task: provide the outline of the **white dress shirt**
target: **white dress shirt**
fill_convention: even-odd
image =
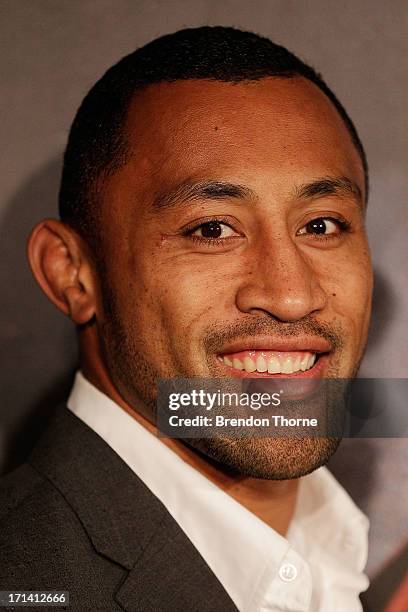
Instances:
[[[110,399],[91,384],[78,372],[68,402],[69,409],[101,437],[122,459],[162,503],[190,540],[223,586],[240,612],[353,612],[363,610],[357,595],[368,587],[368,580],[363,572],[367,559],[367,542],[368,520],[326,468],[322,468],[300,479],[298,498],[295,512],[286,539],[279,534],[187,463]]]

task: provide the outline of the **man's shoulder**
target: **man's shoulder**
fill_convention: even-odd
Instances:
[[[0,481],[0,505],[1,509],[0,522],[0,567],[9,566],[11,561],[20,555],[30,558],[39,555],[47,549],[55,556],[56,548],[61,546],[63,540],[67,540],[73,530],[77,538],[78,522],[73,512],[60,493],[48,480],[40,475],[28,464],[24,464],[9,474]]]
[[[40,475],[28,464],[24,464],[9,474],[0,481],[0,505],[1,509],[0,524],[0,567],[10,567],[12,559],[17,559],[21,554],[21,560],[25,557],[29,560],[41,554],[47,549],[54,555],[57,548],[61,546],[62,540],[69,538],[70,533],[78,531],[78,523],[74,514],[57,489],[45,478]]]
[[[96,436],[83,425],[65,409],[59,409],[35,447],[27,462],[0,480],[0,590],[59,590],[70,591],[75,600],[69,603],[76,609],[116,609],[117,605],[112,599],[112,594],[125,575],[124,569],[97,553],[85,517],[91,522],[95,514],[99,488],[93,470],[101,455],[95,457],[92,465],[84,449],[91,447]],[[73,490],[87,499],[83,509],[74,494]],[[108,464],[111,454],[107,451],[103,458]],[[99,519],[97,529],[102,530],[100,515]]]
[[[0,590],[62,590],[70,592],[70,607],[79,610],[139,610],[154,612],[171,609],[177,611],[194,609],[198,612],[237,610],[227,593],[188,538],[163,505],[115,452],[100,438],[67,409],[58,412],[56,419],[47,430],[25,465],[6,477],[1,484],[0,504],[4,501],[7,505],[0,514]]]
[[[26,462],[0,479],[0,525],[7,520],[7,515],[24,503],[26,499],[36,495],[44,484],[45,481],[43,477]]]
[[[92,606],[107,606],[103,609],[116,609],[116,605],[112,600],[111,594],[124,575],[124,571],[96,553],[88,536],[75,512],[59,490],[52,483],[42,476],[29,464],[24,464],[0,480],[0,588],[4,590],[56,590],[69,591],[74,599],[71,604],[77,604],[77,609],[96,609]]]
[[[74,609],[89,610],[99,609],[108,610],[120,609],[113,597],[160,519],[156,501],[124,463],[97,435],[65,408],[59,408],[24,465],[0,479],[0,590],[61,590],[70,592],[70,604]]]

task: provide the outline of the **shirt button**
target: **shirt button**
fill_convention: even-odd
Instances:
[[[283,581],[288,582],[292,581],[296,579],[298,573],[296,568],[293,564],[289,563],[285,563],[280,567],[279,572],[278,571],[280,577]]]

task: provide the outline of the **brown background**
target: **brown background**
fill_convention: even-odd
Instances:
[[[187,26],[210,24],[234,25],[259,32],[288,47],[321,71],[354,119],[367,151],[372,175],[368,225],[376,273],[375,309],[368,350],[360,374],[370,377],[408,377],[407,331],[408,327],[407,244],[407,180],[408,1],[350,0],[188,1],[74,0],[1,0],[0,5],[1,128],[2,132],[0,203],[0,334],[1,350],[0,467],[5,471],[20,461],[56,400],[64,397],[76,359],[75,342],[72,326],[49,304],[34,284],[25,262],[25,239],[32,225],[43,216],[56,216],[56,201],[62,153],[73,114],[85,93],[102,72],[120,57],[157,36]],[[403,545],[406,534],[408,446],[405,439],[346,441],[333,462],[333,469],[372,521],[369,572],[374,576]]]

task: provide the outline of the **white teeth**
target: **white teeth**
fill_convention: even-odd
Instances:
[[[288,374],[293,373],[293,364],[291,356],[284,359],[284,360],[281,371],[282,373],[286,373]]]
[[[301,361],[301,357],[298,355],[294,361],[293,366],[293,371],[296,372],[300,370],[302,368],[300,367]]]
[[[301,361],[300,368],[302,371],[306,371],[308,368],[309,358],[306,354]]]
[[[257,369],[255,365],[254,360],[249,357],[245,357],[244,362],[244,368],[246,371],[247,372],[253,372]]]
[[[274,374],[279,373],[280,373],[280,363],[278,358],[273,356],[269,358],[268,363],[268,373]]]
[[[313,367],[317,358],[316,354],[305,353],[303,357],[300,354],[295,357],[291,356],[283,356],[272,355],[267,358],[261,354],[255,359],[247,355],[243,360],[235,357],[232,359],[226,356],[222,358],[225,364],[238,370],[244,370],[249,373],[256,372],[263,373],[267,372],[271,374],[290,374],[301,371],[305,371]]]
[[[233,358],[233,366],[235,369],[242,370],[244,369],[244,367],[240,359],[236,358]]]
[[[266,372],[268,368],[267,365],[266,359],[261,355],[260,355],[257,360],[256,364],[257,368],[256,366],[257,371],[261,373]]]

